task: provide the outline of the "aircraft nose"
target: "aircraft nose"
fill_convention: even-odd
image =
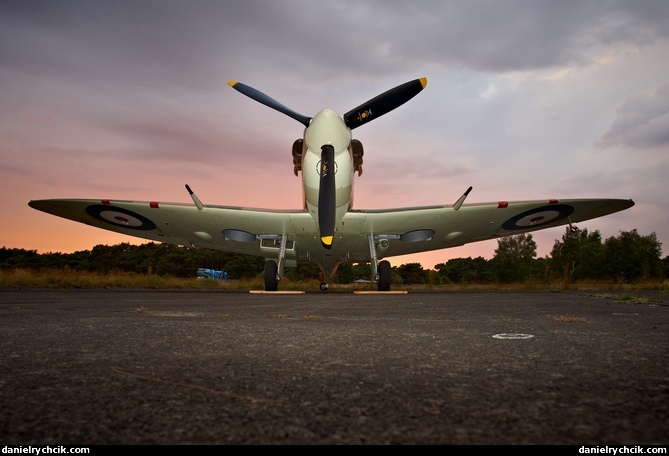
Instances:
[[[347,149],[351,139],[351,135],[350,131],[339,114],[334,111],[326,108],[315,115],[305,133],[305,138],[308,148],[313,151],[320,151],[323,145],[332,145],[336,152]]]

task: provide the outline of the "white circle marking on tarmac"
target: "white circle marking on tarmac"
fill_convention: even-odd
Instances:
[[[514,333],[504,333],[500,334],[497,334],[492,336],[493,338],[500,339],[528,339],[533,337],[535,336],[530,334]]]

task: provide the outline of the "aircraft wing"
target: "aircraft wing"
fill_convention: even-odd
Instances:
[[[633,200],[611,199],[580,199],[501,202],[374,210],[353,210],[345,214],[337,228],[332,249],[321,247],[318,225],[310,214],[303,210],[284,211],[225,206],[206,205],[201,208],[190,204],[83,199],[30,200],[29,205],[38,210],[92,226],[152,241],[214,249],[278,259],[281,236],[285,235],[285,265],[295,266],[297,261],[313,261],[328,271],[334,271],[338,264],[349,261],[371,261],[370,239],[374,241],[377,259],[455,247],[470,243],[585,221],[624,210],[634,205]]]
[[[202,210],[191,204],[109,200],[75,199],[30,200],[29,206],[38,210],[95,227],[151,241],[222,250],[259,256],[267,256],[260,241],[263,237],[267,238],[268,245],[272,246],[280,235],[293,232],[295,223],[304,231],[317,236],[318,230],[311,216],[304,211],[278,211],[227,206],[203,206]]]
[[[574,224],[628,209],[634,205],[633,200],[613,199],[570,199],[566,200],[548,200],[463,204],[457,210],[454,205],[393,209],[373,211],[352,211],[344,217],[344,227],[351,225],[355,231],[375,235],[379,239],[389,239],[384,244],[386,248],[379,248],[379,256],[387,257],[417,253],[459,246],[469,243],[486,240],[564,225]]]

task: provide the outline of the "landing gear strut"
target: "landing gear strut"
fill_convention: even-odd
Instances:
[[[378,285],[377,284],[378,291],[390,291],[391,273],[391,264],[386,260],[378,261],[377,258],[376,242],[373,234],[370,234],[368,239],[369,243],[373,279],[377,281]]]
[[[261,235],[257,236],[261,239],[272,239],[274,243],[279,238],[279,247],[278,258],[277,260],[271,259],[266,259],[264,270],[265,291],[278,291],[278,285],[283,275],[283,271],[285,262],[285,254],[287,242],[287,238],[286,233],[282,235],[271,235],[265,236]]]

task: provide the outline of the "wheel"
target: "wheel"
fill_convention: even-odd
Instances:
[[[278,286],[277,275],[278,267],[276,261],[272,260],[267,260],[265,263],[264,271],[265,291],[278,291]]]
[[[329,284],[327,283],[321,283],[320,286],[320,290],[325,291],[327,291],[329,288]]]
[[[386,259],[378,263],[378,273],[379,277],[378,286],[378,291],[390,291],[391,272],[391,268],[390,263]]]

